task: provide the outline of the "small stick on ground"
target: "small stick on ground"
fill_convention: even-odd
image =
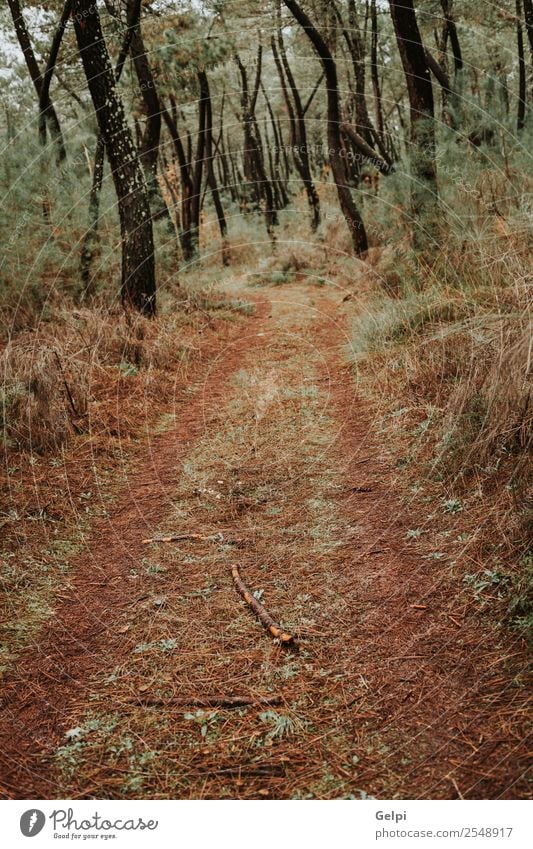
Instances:
[[[175,706],[205,708],[227,708],[229,709],[255,705],[262,706],[275,706],[280,704],[282,700],[281,696],[277,695],[273,696],[259,696],[255,697],[239,696],[213,697],[176,698],[164,699],[160,699],[140,696],[131,700],[146,706],[169,707]]]
[[[142,544],[157,543],[165,543],[190,540],[194,540],[206,542],[225,542],[228,544],[239,544],[243,540],[239,538],[225,539],[222,534],[206,535],[208,536],[191,533],[185,533],[183,534],[175,534],[164,537],[155,537],[142,540]]]
[[[252,594],[241,579],[238,567],[234,564],[231,568],[233,579],[237,590],[242,597],[252,610],[268,632],[275,638],[280,640],[281,644],[286,647],[296,648],[297,644],[293,635],[283,630],[279,624],[273,619],[265,608]]]

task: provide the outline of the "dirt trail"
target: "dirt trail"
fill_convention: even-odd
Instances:
[[[392,448],[385,446],[372,410],[360,399],[342,350],[347,341],[345,307],[339,292],[298,283],[263,291],[269,303],[238,340],[219,352],[193,398],[180,406],[177,428],[152,443],[145,465],[134,473],[110,520],[95,528],[84,556],[76,561],[71,595],[60,602],[36,649],[21,660],[2,700],[0,748],[6,795],[24,797],[281,798],[515,796],[525,793],[520,749],[523,734],[521,713],[513,704],[518,691],[502,666],[514,647],[493,645],[474,619],[458,617],[448,572],[405,535],[420,522],[404,490]],[[300,652],[288,655],[270,639],[236,593],[231,580],[231,564],[238,562],[243,578],[280,622],[299,636]],[[158,533],[200,534],[210,539],[143,545],[142,538]],[[239,697],[250,704],[224,706],[219,700]],[[251,293],[240,283],[235,291],[249,299]],[[259,703],[264,697],[280,699],[270,707]],[[215,700],[212,707],[197,707],[200,700]]]

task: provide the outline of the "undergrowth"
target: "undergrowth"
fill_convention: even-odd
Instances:
[[[516,235],[499,232],[497,219],[492,238],[449,232],[430,264],[398,250],[385,249],[374,270],[374,293],[369,304],[353,320],[349,355],[357,370],[378,399],[384,415],[402,414],[411,452],[413,476],[420,474],[444,487],[450,498],[476,493],[479,527],[474,543],[481,559],[505,558],[509,572],[507,584],[508,617],[521,628],[530,628],[533,623],[531,600],[531,561],[527,548],[533,529],[533,517],[530,486],[533,415],[531,368],[532,360],[531,292],[528,283],[530,244],[526,231]]]

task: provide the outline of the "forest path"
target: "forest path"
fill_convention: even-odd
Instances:
[[[516,722],[493,729],[490,708],[502,695],[496,684],[501,647],[481,643],[474,623],[460,624],[451,614],[453,603],[441,581],[441,566],[405,535],[420,522],[399,489],[397,459],[384,444],[370,408],[359,396],[343,348],[348,343],[343,292],[300,282],[261,290],[259,315],[217,354],[191,398],[177,413],[177,427],[152,444],[144,465],[132,472],[127,493],[120,498],[109,520],[96,528],[76,566],[70,589],[31,655],[22,658],[3,701],[1,724],[5,794],[18,797],[241,798],[437,797],[516,795],[520,766],[513,755],[519,744]],[[231,565],[238,563],[243,579],[284,627],[298,635],[299,652],[287,653],[270,638],[235,591]],[[171,534],[197,534],[207,538],[143,545],[143,538]],[[258,290],[237,279],[230,293],[246,298]],[[242,706],[222,703],[240,697]]]

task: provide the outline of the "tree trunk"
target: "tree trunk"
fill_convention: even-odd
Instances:
[[[262,57],[262,50],[260,45],[258,52],[256,75],[253,89],[250,94],[246,69],[236,53],[235,57],[241,77],[241,93],[242,121],[244,133],[244,143],[245,147],[243,161],[246,181],[255,189],[256,202],[264,201],[265,219],[268,234],[273,237],[273,227],[278,223],[271,183],[266,174],[262,147],[255,115],[255,107],[261,79]]]
[[[141,132],[140,124],[136,119],[135,124],[140,161],[143,167],[148,190],[150,204],[153,210],[153,218],[167,218],[170,229],[174,230],[169,211],[162,196],[157,177],[157,170],[162,122],[161,109],[156,83],[144,44],[141,28],[141,0],[126,0],[126,16],[127,26],[126,35],[122,45],[116,69],[117,82],[120,77],[128,52],[132,57],[146,116],[145,132]],[[107,10],[113,18],[120,20],[113,0],[104,0]]]
[[[407,83],[410,107],[411,141],[411,205],[414,229],[415,245],[421,247],[426,244],[428,238],[434,238],[437,219],[437,184],[436,173],[434,112],[432,88],[429,69],[417,22],[412,0],[391,0],[390,9],[401,59]]]
[[[161,107],[154,77],[148,59],[139,24],[137,24],[132,39],[130,48],[135,70],[144,104],[146,115],[146,123],[139,150],[139,155],[147,183],[150,203],[155,217],[167,216],[168,212],[162,198],[157,176],[157,165],[158,161],[162,121],[161,116]]]
[[[526,106],[526,68],[524,54],[524,46],[522,22],[522,15],[521,0],[516,0],[516,20],[517,46],[518,60],[519,82],[518,93],[517,116],[517,130],[519,131],[524,128],[525,124]]]
[[[191,223],[190,221],[191,235],[191,243],[194,257],[198,255],[199,249],[200,225],[201,199],[206,139],[206,94],[200,87],[197,142],[194,165],[192,173]]]
[[[19,0],[7,0],[10,9],[18,42],[24,56],[29,73],[40,102],[43,80],[31,43],[28,31],[21,10]],[[58,161],[64,160],[66,156],[66,150],[58,116],[48,95],[43,104],[51,135],[58,147]],[[43,145],[46,141],[45,124],[40,126],[40,137]]]
[[[152,223],[145,182],[131,133],[126,121],[123,104],[117,92],[115,77],[103,36],[97,8],[91,0],[73,0],[73,14],[76,37],[89,89],[110,165],[117,196],[121,230],[122,250],[122,268],[121,297],[125,308],[132,307],[149,316],[155,315],[156,300],[155,269]]]
[[[278,208],[285,208],[290,202],[289,196],[286,185],[281,173],[281,149],[283,143],[270,101],[266,90],[261,83],[261,88],[265,101],[270,119],[273,134],[275,149],[273,168],[272,169],[273,181],[276,185],[280,203]]]
[[[349,139],[352,144],[368,163],[372,165],[382,174],[388,175],[394,172],[394,168],[390,162],[384,160],[366,141],[363,137],[359,135],[355,128],[344,122],[340,126],[341,132]]]
[[[103,181],[105,150],[105,146],[101,134],[98,133],[93,168],[92,183],[89,198],[89,219],[88,226],[83,239],[80,262],[80,270],[83,288],[81,297],[85,298],[94,295],[94,282],[91,276],[91,269],[98,236],[99,211],[100,207],[100,198]]]
[[[42,139],[46,139],[46,123],[52,106],[49,95],[50,86],[64,32],[72,10],[72,5],[71,0],[66,0],[62,12],[59,23],[56,29],[52,43],[49,56],[43,77],[39,97],[39,107],[40,111],[39,120],[39,134]]]
[[[444,15],[447,35],[451,44],[454,66],[454,83],[450,90],[449,105],[450,105],[449,116],[451,125],[455,128],[460,128],[463,123],[463,105],[462,101],[464,84],[462,71],[464,66],[457,29],[453,15],[453,0],[441,0],[441,4]]]
[[[305,188],[312,217],[311,222],[312,231],[317,231],[321,221],[320,200],[313,181],[310,164],[304,108],[301,99],[288,59],[284,44],[281,23],[281,14],[280,7],[278,7],[278,31],[277,36],[281,60],[294,105],[294,145],[293,149],[295,162]],[[276,55],[274,46],[274,54],[281,80],[282,75]],[[282,79],[282,87],[288,101],[288,93]]]
[[[341,14],[335,2],[332,3],[332,7],[341,28],[344,39],[346,43],[351,60],[354,77],[354,84],[353,89],[355,112],[354,119],[356,132],[365,139],[368,144],[373,145],[376,134],[369,115],[366,101],[365,84],[365,50],[358,19],[357,12],[354,0],[348,0],[348,27],[346,27]]]
[[[350,231],[354,250],[359,255],[365,255],[368,248],[367,236],[361,216],[353,200],[349,186],[346,184],[344,163],[342,156],[342,143],[340,129],[341,116],[340,111],[337,69],[332,55],[326,43],[318,31],[313,25],[307,15],[295,0],[284,0],[285,4],[305,31],[316,51],[322,63],[326,77],[328,110],[327,111],[327,131],[329,150],[329,158],[331,169],[336,186],[340,206]]]
[[[205,154],[207,182],[210,189],[222,239],[222,259],[225,266],[229,265],[229,256],[227,240],[227,225],[214,170],[213,157],[213,131],[212,104],[207,74],[202,70],[198,72],[201,99],[205,102]]]
[[[378,30],[377,21],[376,0],[371,0],[370,14],[371,16],[371,40],[370,63],[370,68],[374,100],[374,107],[376,126],[376,130],[381,139],[384,141],[384,127],[382,106],[381,91],[379,77],[377,56],[378,40]]]
[[[91,271],[95,249],[98,242],[100,199],[103,181],[105,158],[105,146],[100,131],[98,133],[94,157],[92,184],[89,199],[89,218],[88,227],[84,235],[80,259],[80,270],[83,288],[81,295],[82,299],[94,294],[94,281],[91,277]],[[139,20],[141,11],[141,0],[131,0],[127,8],[127,28],[120,49],[115,68],[115,82],[119,82],[130,47],[134,32]],[[113,5],[107,0],[106,7],[111,14],[116,14]]]
[[[454,70],[456,76],[463,68],[463,61],[457,30],[453,14],[453,0],[441,0],[441,5],[443,12],[451,45],[454,62]]]
[[[224,190],[229,191],[232,202],[238,202],[238,196],[237,189],[230,174],[228,163],[228,157],[224,134],[224,119],[225,93],[223,93],[221,103],[219,125],[219,133],[217,145],[218,159],[219,166],[221,170],[221,182]]]
[[[171,136],[179,164],[181,188],[180,229],[180,241],[184,259],[189,262],[194,256],[194,248],[192,242],[191,228],[192,214],[191,208],[193,191],[193,182],[190,175],[190,162],[187,158],[176,123],[177,111],[171,95],[172,107],[172,114],[162,105],[162,115]]]
[[[533,65],[533,0],[524,0],[524,18],[529,42],[530,46],[531,60],[532,67]]]

